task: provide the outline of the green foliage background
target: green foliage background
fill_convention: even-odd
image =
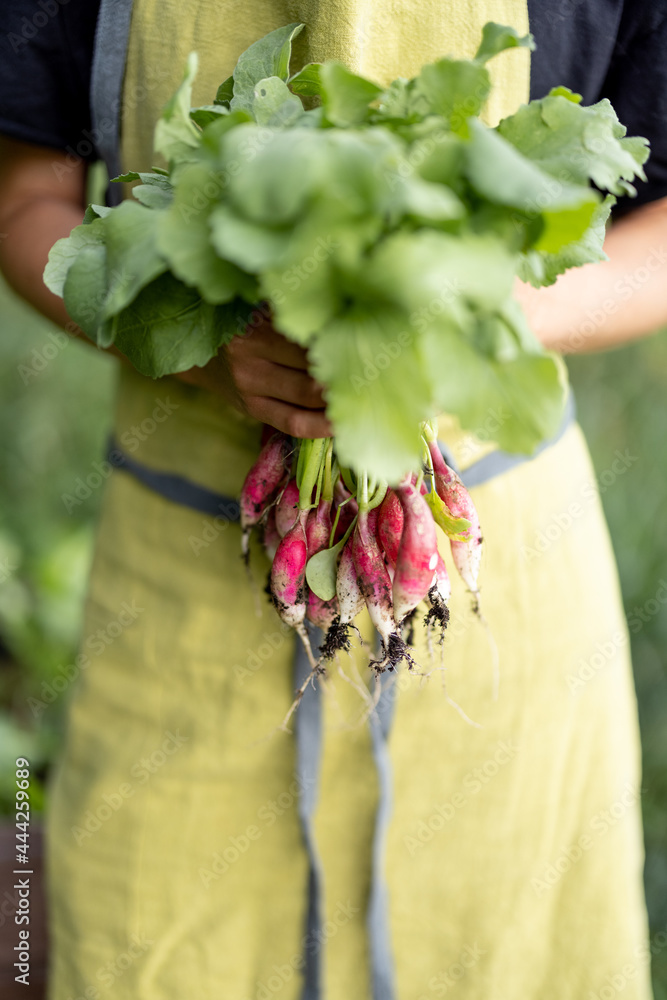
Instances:
[[[81,622],[82,603],[102,489],[96,489],[68,514],[62,496],[73,493],[79,476],[85,480],[101,457],[110,420],[116,364],[86,345],[72,342],[59,349],[52,338],[56,331],[4,289],[0,288],[0,498],[0,657],[0,812],[9,813],[14,758],[21,753],[31,759],[42,781],[59,740],[67,691],[36,716],[29,700],[42,698],[42,684],[73,660]],[[628,449],[638,460],[602,494],[616,552],[627,614],[653,600],[667,574],[667,336],[662,334],[638,344],[605,354],[582,356],[569,362],[581,418],[599,474],[611,467],[616,449]],[[644,754],[643,805],[647,855],[646,884],[652,934],[667,930],[667,604],[663,604],[632,638]],[[655,1000],[667,1000],[667,947],[654,960]],[[38,781],[33,808],[42,808],[42,786]]]

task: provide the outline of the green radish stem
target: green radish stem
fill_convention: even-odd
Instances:
[[[304,510],[310,509],[313,505],[313,491],[316,487],[320,478],[320,472],[325,452],[329,439],[322,438],[302,441],[300,455],[300,465],[297,469],[297,482],[300,490],[299,509]]]

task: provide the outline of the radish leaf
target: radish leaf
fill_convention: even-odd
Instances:
[[[155,152],[162,154],[168,162],[189,158],[199,144],[199,130],[190,117],[192,87],[198,66],[198,56],[194,52],[189,55],[182,83],[164,109],[155,127],[154,140]]]
[[[239,109],[252,112],[256,85],[262,80],[269,77],[278,77],[284,81],[288,81],[292,42],[305,26],[300,23],[293,23],[271,32],[249,47],[240,57],[233,73],[233,95],[229,106],[232,111]]]
[[[321,84],[324,113],[328,121],[339,127],[345,127],[362,123],[367,116],[369,105],[383,92],[381,87],[370,81],[351,72],[341,63],[331,61],[321,65],[319,73]]]
[[[483,26],[481,43],[474,58],[476,62],[485,63],[494,56],[508,49],[515,47],[523,47],[532,51],[536,48],[532,34],[521,37],[514,28],[492,22],[488,22]]]

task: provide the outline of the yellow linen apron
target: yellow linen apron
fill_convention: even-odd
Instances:
[[[81,649],[87,657],[71,690],[64,747],[49,789],[47,839],[51,934],[50,1000],[255,1000],[303,998],[304,951],[315,948],[322,956],[322,997],[328,1000],[368,1000],[373,994],[366,927],[378,781],[360,688],[367,677],[363,650],[341,660],[322,699],[324,741],[314,831],[323,874],[325,918],[320,940],[305,942],[308,863],[299,823],[294,740],[274,732],[292,701],[294,641],[265,602],[260,617],[239,557],[239,527],[172,503],[118,471],[108,482],[98,534]],[[455,995],[465,1000],[590,1000],[623,979],[626,1000],[648,1000],[647,931],[641,877],[640,768],[636,705],[616,571],[586,445],[574,424],[556,445],[473,491],[487,539],[482,581],[484,610],[499,651],[500,698],[493,701],[490,644],[456,579],[444,656],[449,694],[477,725],[459,715],[444,695],[438,649],[432,664],[424,635],[418,637],[418,660],[433,673],[427,682],[400,672],[389,746],[393,775],[393,809],[384,856],[397,998],[409,1000]],[[124,80],[123,167],[149,168],[153,126],[165,98],[178,84],[188,50],[201,53],[194,103],[205,103],[251,41],[286,22],[304,20],[309,27],[297,49],[301,62],[334,56],[383,83],[443,54],[470,56],[486,19],[528,28],[525,0],[444,3],[389,0],[198,2],[135,0]],[[122,369],[114,433],[121,447],[151,468],[178,473],[234,497],[257,453],[260,427],[223,402],[171,379],[154,382]],[[528,97],[528,53],[509,52],[490,65],[499,91],[488,117],[493,121]],[[441,435],[464,468],[490,447],[458,432],[453,421],[441,419]],[[252,569],[260,585],[269,563],[255,550]]]

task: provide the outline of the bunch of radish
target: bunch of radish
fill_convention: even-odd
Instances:
[[[338,466],[334,439],[297,440],[278,432],[266,434],[260,455],[247,476],[241,493],[240,510],[244,558],[248,558],[250,532],[257,527],[272,565],[268,590],[280,618],[297,631],[308,653],[313,669],[322,670],[322,663],[350,647],[350,631],[359,612],[365,607],[381,641],[381,656],[370,662],[376,673],[393,669],[402,661],[414,664],[406,639],[419,604],[426,602],[425,625],[439,627],[441,642],[449,617],[450,582],[445,564],[438,550],[436,525],[449,537],[453,562],[478,607],[478,576],[483,546],[479,518],[469,494],[458,475],[444,462],[434,426],[422,424],[423,464],[421,472],[408,475],[393,488]],[[305,623],[306,619],[325,632],[318,662],[313,656]]]

